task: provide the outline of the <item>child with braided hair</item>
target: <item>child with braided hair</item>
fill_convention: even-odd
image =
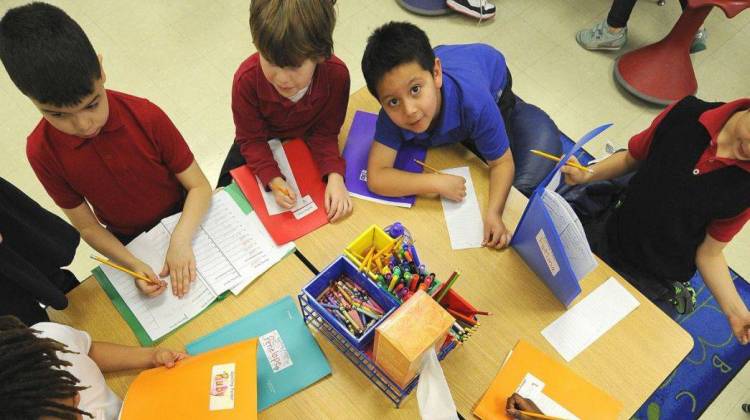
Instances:
[[[14,316],[0,316],[0,419],[117,419],[123,401],[107,387],[102,372],[165,366],[170,368],[187,356],[183,353],[159,348],[139,348],[101,342],[93,342],[88,334],[64,325],[48,322],[38,323],[29,328]]]

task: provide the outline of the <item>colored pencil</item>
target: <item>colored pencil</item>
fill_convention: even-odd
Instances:
[[[161,283],[151,279],[143,274],[135,272],[108,260],[94,255],[90,255],[91,258],[99,262],[121,271],[130,275],[136,278],[147,282],[151,284],[157,285],[161,285]]]
[[[559,162],[562,158],[547,153],[542,151],[531,149],[531,153],[544,158],[554,161]],[[574,162],[568,161],[565,166],[570,166],[583,171],[590,173],[594,173],[594,171],[586,167]]]
[[[477,321],[463,314],[452,309],[448,308],[447,311],[457,319],[470,325],[473,326],[477,324]]]
[[[454,272],[449,279],[446,285],[437,296],[435,299],[438,303],[440,303],[447,293],[450,288],[451,288],[456,281],[460,275],[460,273],[458,272]]]
[[[414,162],[431,171],[434,173],[439,174],[443,174],[441,171],[417,159],[414,159]]]
[[[475,315],[483,315],[487,316],[492,315],[492,313],[484,311],[475,311]]]

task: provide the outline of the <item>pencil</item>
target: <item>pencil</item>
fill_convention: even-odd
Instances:
[[[439,174],[443,174],[441,171],[417,159],[414,159],[414,162],[431,171],[434,173]]]
[[[291,200],[292,199],[290,191],[286,188],[285,187],[281,187],[274,185],[270,185],[272,190],[275,190],[281,193]]]
[[[542,419],[551,420],[566,420],[559,417],[549,416],[541,414],[520,410],[516,410],[518,414],[519,413],[529,417]]]
[[[446,285],[445,286],[437,296],[435,299],[439,304],[443,298],[444,298],[448,291],[452,286],[461,274],[458,272],[454,272],[450,277]]]
[[[147,282],[156,285],[160,285],[160,283],[140,273],[137,273],[124,267],[110,261],[106,259],[99,257],[95,255],[90,255],[91,258],[97,261],[116,269],[126,273],[136,278]]]
[[[484,311],[475,311],[475,315],[483,315],[487,316],[492,315],[492,313]]]
[[[562,158],[547,153],[539,150],[531,149],[531,153],[544,158],[554,161],[559,162]],[[565,166],[570,166],[575,168],[586,172],[593,173],[594,171],[586,167],[574,162],[568,161]]]

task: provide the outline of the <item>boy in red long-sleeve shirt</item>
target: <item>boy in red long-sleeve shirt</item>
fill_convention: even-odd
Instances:
[[[252,0],[250,8],[250,25],[253,42],[258,51],[243,62],[235,74],[232,89],[232,108],[237,135],[222,168],[218,186],[225,186],[232,180],[229,171],[246,163],[269,190],[273,191],[277,203],[284,208],[292,208],[297,198],[292,191],[288,197],[281,191],[290,191],[267,142],[275,138],[302,138],[307,144],[326,184],[325,207],[330,221],[336,221],[352,212],[352,204],[344,182],[345,163],[338,150],[338,135],[346,113],[350,82],[348,70],[343,62],[332,54],[332,35],[335,24],[334,0]]]

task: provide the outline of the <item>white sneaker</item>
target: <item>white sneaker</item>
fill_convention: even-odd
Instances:
[[[494,17],[496,12],[496,7],[487,0],[447,0],[447,6],[457,12],[479,19],[488,19]]]

